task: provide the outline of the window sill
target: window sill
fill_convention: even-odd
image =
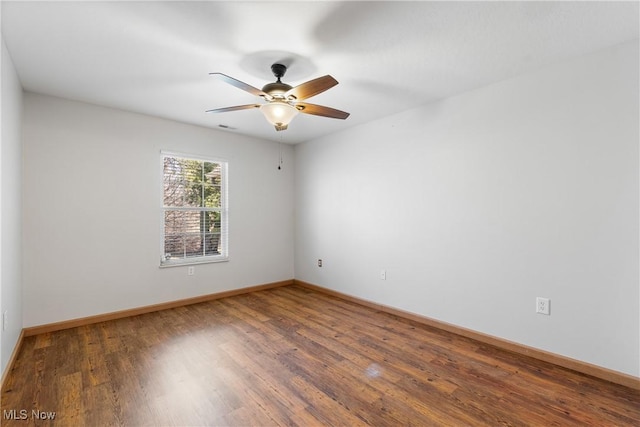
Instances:
[[[178,261],[161,263],[158,268],[168,268],[193,265],[215,263],[228,262],[230,258],[226,257],[222,258],[223,257],[217,257],[215,258],[191,260],[182,260]]]

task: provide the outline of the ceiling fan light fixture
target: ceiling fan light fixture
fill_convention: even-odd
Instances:
[[[294,106],[282,101],[274,100],[274,101],[261,105],[260,109],[269,123],[275,126],[276,130],[283,130],[287,129],[288,125],[294,117],[298,114],[298,110]]]

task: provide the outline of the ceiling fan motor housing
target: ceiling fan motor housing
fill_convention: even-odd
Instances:
[[[289,85],[278,81],[277,82],[269,83],[262,87],[262,91],[276,98],[284,98],[284,94],[293,87]]]

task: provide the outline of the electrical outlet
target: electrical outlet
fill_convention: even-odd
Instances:
[[[547,315],[550,315],[550,299],[546,298],[538,297],[536,299],[536,313]]]
[[[386,270],[384,269],[383,268],[380,272],[380,279],[382,280],[386,280]]]
[[[318,267],[322,267],[322,259],[318,259],[317,262]]]
[[[188,269],[187,273],[189,276],[193,276],[195,273],[195,267],[193,266],[189,266]]]

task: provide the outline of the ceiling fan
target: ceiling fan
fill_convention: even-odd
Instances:
[[[259,104],[250,104],[207,110],[208,113],[220,113],[255,108],[259,108],[270,123],[274,125],[277,131],[286,130],[290,122],[298,113],[302,113],[338,119],[347,119],[349,113],[328,107],[309,103],[302,101],[325,91],[338,84],[334,78],[328,75],[314,79],[293,87],[280,81],[288,68],[284,65],[276,63],[271,66],[271,70],[276,78],[276,82],[266,84],[263,88],[259,89],[224,74],[216,72],[209,73],[236,87],[264,99],[267,103]]]

